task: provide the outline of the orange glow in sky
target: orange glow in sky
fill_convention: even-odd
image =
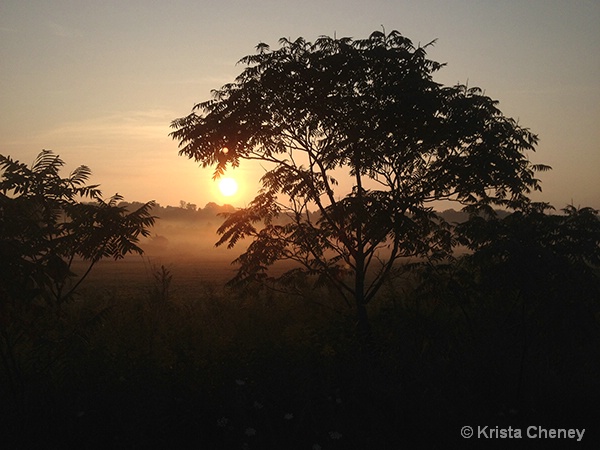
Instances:
[[[0,9],[0,153],[30,165],[42,149],[51,149],[66,162],[64,174],[85,163],[94,172],[90,182],[100,184],[105,197],[118,192],[128,201],[155,200],[162,205],[178,205],[181,200],[202,206],[212,202],[246,206],[257,194],[264,168],[241,161],[234,178],[244,186],[227,198],[212,178],[214,168],[205,168],[178,154],[178,143],[169,137],[171,120],[188,115],[195,104],[211,99],[211,91],[233,81],[244,68],[236,62],[254,52],[257,44],[263,41],[275,49],[281,37],[313,41],[322,35],[362,39],[375,30],[398,30],[419,46],[438,39],[428,50],[429,58],[448,64],[435,75],[435,81],[448,85],[460,83],[481,87],[487,95],[499,101],[499,110],[540,136],[537,151],[529,155],[532,162],[551,165],[554,170],[540,175],[543,192],[531,194],[535,201],[548,201],[559,209],[570,203],[600,209],[600,82],[600,1],[567,2],[555,0],[522,2],[422,0],[359,0],[251,2],[181,0],[174,3],[106,0],[98,2],[4,0]],[[223,177],[233,177],[229,169]]]

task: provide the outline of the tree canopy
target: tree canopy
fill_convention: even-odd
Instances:
[[[203,167],[214,167],[215,179],[244,160],[257,160],[266,164],[259,193],[248,206],[228,215],[218,232],[222,235],[217,244],[233,245],[247,236],[253,241],[239,259],[238,281],[267,278],[266,269],[277,260],[288,259],[300,264],[299,272],[312,274],[336,287],[344,297],[353,298],[359,313],[374,296],[398,258],[410,256],[431,257],[446,255],[454,242],[448,226],[432,211],[434,201],[448,200],[460,203],[468,212],[493,214],[493,207],[517,208],[528,204],[528,193],[541,187],[534,173],[550,167],[532,164],[527,156],[539,141],[536,135],[499,111],[498,102],[485,95],[481,89],[462,85],[444,86],[434,80],[434,74],[445,65],[427,58],[427,50],[434,42],[419,47],[398,32],[375,32],[365,39],[320,37],[316,41],[280,39],[280,48],[273,50],[263,42],[256,47],[256,53],[240,59],[245,67],[235,81],[213,91],[211,99],[197,104],[190,115],[173,121],[171,136],[180,142],[180,154],[200,162]],[[289,216],[285,225],[272,220],[279,215]],[[344,189],[340,175],[352,183],[352,189]]]

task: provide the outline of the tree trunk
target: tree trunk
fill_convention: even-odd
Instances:
[[[373,338],[366,305],[364,299],[364,275],[360,280],[357,275],[355,296],[357,320],[357,335],[359,348],[363,362],[370,366],[375,362],[375,355]]]
[[[356,265],[354,290],[357,318],[357,331],[362,361],[368,370],[374,365],[375,359],[375,354],[372,334],[367,312],[365,294],[365,285],[366,269],[364,247],[365,249],[365,243],[363,239],[363,227],[367,222],[367,215],[364,208],[362,180],[360,168],[360,159],[357,154],[355,160],[357,202],[356,219],[356,246],[355,261]]]
[[[361,347],[367,348],[371,346],[372,342],[372,334],[367,312],[366,305],[358,300],[356,305],[357,311],[357,325],[358,335]]]

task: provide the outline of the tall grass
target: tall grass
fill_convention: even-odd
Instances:
[[[513,299],[469,296],[449,291],[440,281],[424,287],[418,278],[397,279],[389,284],[370,310],[378,352],[377,364],[366,370],[356,350],[354,314],[330,293],[305,287],[304,294],[293,297],[269,290],[234,291],[209,282],[196,283],[194,292],[178,288],[177,271],[164,266],[153,267],[140,289],[121,292],[106,281],[105,288],[85,291],[64,311],[63,325],[44,346],[30,344],[18,348],[23,372],[22,396],[14,400],[2,389],[3,439],[23,448],[54,442],[70,448],[105,448],[342,449],[361,448],[396,449],[403,445],[445,445],[460,438],[459,429],[464,424],[514,425],[537,420],[543,425],[583,427],[582,401],[598,391],[598,334],[589,334],[586,346],[573,351],[568,362],[563,354],[544,347],[552,343],[531,324],[532,338],[523,374],[521,342],[514,330],[523,325],[510,311]]]

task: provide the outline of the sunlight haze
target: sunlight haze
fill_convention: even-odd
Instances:
[[[257,193],[263,168],[242,161],[240,167],[225,175],[238,181],[240,190],[228,198],[213,179],[213,172],[178,154],[178,143],[169,137],[171,120],[187,115],[195,104],[210,98],[210,91],[232,81],[244,68],[235,63],[263,41],[277,49],[279,37],[315,39],[321,35],[364,38],[375,30],[397,30],[419,45],[438,39],[429,52],[430,58],[449,64],[436,75],[436,81],[446,84],[465,83],[483,88],[486,94],[500,101],[500,110],[540,136],[540,143],[531,161],[551,165],[554,170],[541,174],[543,192],[534,194],[534,200],[547,201],[560,209],[569,203],[600,208],[600,86],[600,2],[580,0],[571,2],[547,0],[515,1],[381,1],[264,1],[256,2],[175,0],[170,2],[128,1],[38,1],[4,0],[0,5],[0,153],[29,164],[42,149],[51,149],[67,162],[67,170],[84,163],[93,170],[93,183],[100,183],[105,197],[118,192],[129,201],[155,200],[162,205],[177,205],[181,199],[202,206],[210,202],[245,206]]]
[[[238,190],[238,184],[234,179],[230,178],[222,178],[219,182],[219,188],[221,192],[224,196],[229,197],[235,195]]]

